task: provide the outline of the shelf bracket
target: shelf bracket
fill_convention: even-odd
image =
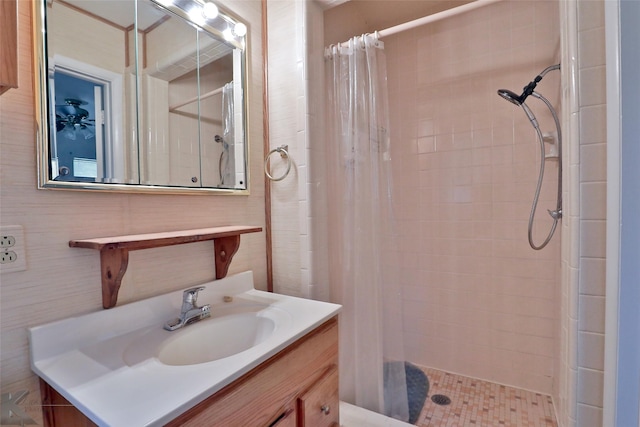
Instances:
[[[240,235],[234,235],[232,236],[217,238],[213,240],[214,244],[215,262],[216,280],[226,277],[233,257],[239,249],[240,241]]]
[[[106,309],[116,306],[118,294],[122,280],[127,269],[129,256],[129,250],[118,248],[112,245],[108,245],[100,249],[102,284],[102,291],[103,307]]]
[[[254,226],[224,226],[211,228],[188,230],[109,237],[69,241],[69,247],[95,249],[100,251],[103,306],[106,309],[114,307],[117,303],[118,293],[128,265],[129,251],[147,249],[205,241],[213,240],[214,244],[215,272],[216,281],[226,277],[233,257],[239,249],[241,234],[260,232],[263,228]]]

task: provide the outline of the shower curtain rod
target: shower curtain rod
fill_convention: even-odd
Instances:
[[[378,37],[381,38],[392,35],[430,23],[453,16],[504,0],[475,0],[475,1],[456,7],[430,15],[391,27],[377,32]],[[347,44],[349,42],[343,42],[339,45]]]
[[[194,102],[198,100],[203,100],[210,97],[220,93],[223,91],[224,87],[224,86],[206,93],[200,96],[197,96],[189,99],[185,101],[170,107],[168,111],[172,112],[179,108]]]

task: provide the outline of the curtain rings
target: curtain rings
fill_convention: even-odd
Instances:
[[[328,60],[333,60],[334,58],[338,53],[337,49],[335,44],[330,44],[329,47],[325,48],[324,57]]]
[[[288,152],[288,145],[283,145],[271,150],[267,155],[265,159],[264,168],[265,173],[268,178],[273,181],[280,181],[284,179],[289,173],[292,165],[292,160]],[[270,174],[269,169],[269,158],[275,153],[279,153],[282,158],[287,160],[287,166],[285,172],[279,177],[274,177]]]

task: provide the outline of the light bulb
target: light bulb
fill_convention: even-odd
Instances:
[[[67,123],[63,129],[62,131],[62,135],[68,139],[71,140],[76,140],[76,130],[74,125]]]
[[[92,129],[85,125],[81,125],[80,128],[80,133],[84,138],[86,140],[92,139],[95,135],[94,131]]]
[[[189,10],[188,14],[191,21],[197,25],[201,25],[204,24],[205,20],[203,8],[199,6],[195,6]]]
[[[214,3],[210,2],[206,2],[203,7],[202,12],[203,16],[207,19],[213,19],[217,17],[219,13],[219,9],[218,8]]]
[[[240,22],[236,23],[233,29],[233,32],[236,36],[241,37],[245,36],[247,32],[247,28],[245,24],[244,24]]]
[[[234,40],[234,36],[231,29],[229,28],[228,28],[224,30],[222,34],[225,40],[230,41]]]

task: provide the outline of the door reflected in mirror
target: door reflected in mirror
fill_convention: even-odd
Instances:
[[[223,11],[213,18],[201,0],[53,0],[43,1],[39,10],[36,6],[35,23],[46,22],[42,38],[36,42],[42,77],[37,80],[40,111],[40,187],[129,191],[178,190],[216,190],[246,194],[247,185],[246,96],[246,26]]]

